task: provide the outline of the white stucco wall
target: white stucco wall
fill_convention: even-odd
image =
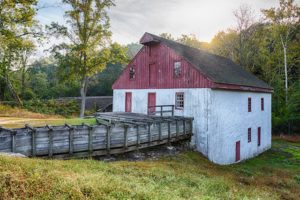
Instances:
[[[209,124],[210,131],[208,137],[209,145],[208,150],[209,154],[208,156],[211,161],[221,164],[229,164],[235,162],[235,146],[237,141],[240,141],[240,154],[241,160],[253,157],[271,147],[271,93],[264,93],[244,92],[220,90],[212,90],[211,93],[212,112]],[[258,147],[258,136],[257,131],[258,127],[261,127],[261,145]],[[248,113],[248,97],[251,97],[252,101],[252,111]],[[248,128],[251,128],[252,141],[248,143]],[[264,98],[264,111],[261,111],[261,98]]]
[[[125,92],[132,92],[132,112],[141,113],[147,114],[148,92],[156,92],[156,105],[175,105],[175,96],[176,92],[184,92],[184,101],[185,105],[183,110],[175,110],[174,115],[181,116],[194,117],[193,128],[194,136],[192,140],[192,144],[196,145],[197,150],[207,156],[207,144],[208,122],[209,115],[210,109],[210,95],[211,89],[204,88],[194,89],[142,89],[120,90],[114,90],[113,95],[113,111],[115,112],[120,111],[125,112]]]
[[[219,164],[229,164],[235,162],[235,143],[240,140],[241,144],[241,160],[252,157],[271,147],[271,94],[265,93],[244,92],[220,90],[213,90],[206,88],[190,89],[146,89],[114,90],[113,99],[113,111],[116,112],[118,111],[125,112],[125,92],[132,92],[132,112],[141,113],[147,113],[148,92],[156,92],[156,105],[175,105],[175,92],[184,92],[184,110],[175,110],[175,115],[183,116],[194,117],[193,131],[195,135],[192,141],[198,150],[212,161]],[[257,147],[257,128],[261,126],[261,146]],[[252,97],[252,112],[248,113],[248,97]],[[264,98],[265,107],[264,111],[260,111],[260,98]],[[252,141],[248,144],[248,128],[252,128]]]

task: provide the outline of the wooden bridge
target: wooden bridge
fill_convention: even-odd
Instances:
[[[66,124],[63,126],[48,126],[34,128],[27,125],[23,128],[13,129],[0,128],[0,152],[5,152],[20,153],[30,157],[68,158],[79,157],[99,156],[117,154],[133,151],[149,147],[185,140],[190,140],[192,135],[193,118],[174,116],[157,116],[132,113],[99,113],[96,115],[98,124],[93,126],[89,126],[85,124],[73,126]]]

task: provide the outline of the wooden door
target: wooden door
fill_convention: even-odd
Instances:
[[[149,86],[151,87],[155,87],[157,82],[157,68],[155,63],[153,63],[149,65]]]
[[[156,93],[148,93],[148,113],[150,114],[156,111],[156,108],[152,106],[156,106]]]
[[[240,159],[240,141],[237,141],[236,144],[236,161],[239,161]]]
[[[132,93],[130,92],[126,92],[125,97],[125,112],[131,112],[132,110]]]

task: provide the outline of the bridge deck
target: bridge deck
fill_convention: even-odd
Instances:
[[[39,157],[62,158],[82,157],[118,154],[163,144],[184,140],[189,140],[192,135],[192,118],[173,116],[165,117],[152,116],[134,113],[126,113],[116,112],[114,113],[97,113],[96,117],[99,124],[92,126],[83,125],[73,126],[69,125],[59,126],[49,126],[33,128],[28,126],[18,129],[0,129],[0,152],[9,152],[20,153],[32,157],[39,156]]]

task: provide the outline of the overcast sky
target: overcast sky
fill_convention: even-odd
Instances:
[[[233,15],[233,10],[237,9],[241,4],[246,4],[252,7],[258,19],[260,16],[260,9],[278,6],[278,0],[203,0],[115,0],[116,6],[109,9],[109,14],[111,21],[111,30],[113,34],[112,40],[124,44],[138,41],[145,31],[156,34],[167,32],[177,37],[183,34],[195,34],[200,40],[209,42],[218,31],[227,29],[235,26],[235,19]],[[39,5],[43,7],[38,12],[38,19],[43,24],[47,24],[53,21],[63,23],[64,11],[66,7],[59,3],[59,0],[40,0]],[[299,4],[300,0],[296,0]]]

